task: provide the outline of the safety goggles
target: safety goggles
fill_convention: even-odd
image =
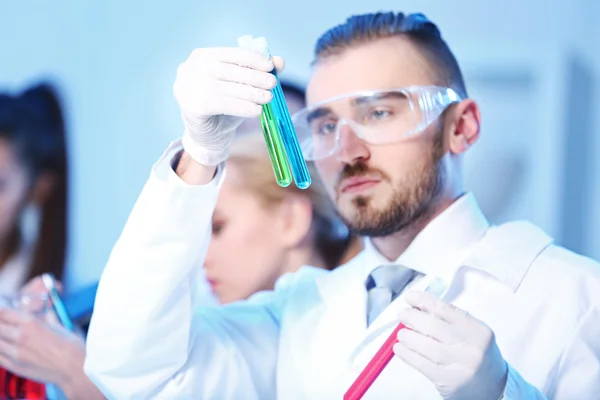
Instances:
[[[294,114],[292,118],[304,157],[308,160],[319,160],[332,155],[340,148],[340,131],[345,124],[355,133],[357,137],[370,144],[379,145],[398,142],[422,131],[440,116],[448,106],[462,99],[453,89],[435,86],[412,86],[403,88],[369,91],[345,94],[313,105]],[[340,116],[341,111],[346,117]]]

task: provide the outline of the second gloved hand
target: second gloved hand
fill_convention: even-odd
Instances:
[[[234,47],[232,48],[204,48],[194,50],[185,62],[178,69],[177,76],[174,86],[174,93],[180,107],[185,128],[182,142],[185,150],[196,161],[204,165],[213,166],[227,159],[230,145],[233,140],[235,132],[245,117],[258,117],[262,111],[261,105],[271,102],[272,96],[270,91],[277,83],[274,75],[270,73],[275,65],[279,71],[283,66],[283,59],[275,57],[272,60],[254,51]]]
[[[503,394],[506,383],[508,367],[496,344],[493,332],[488,326],[461,310],[425,292],[410,292],[405,296],[406,302],[414,308],[400,310],[400,321],[409,329],[403,329],[398,332],[398,342],[394,347],[394,352],[399,358],[419,371],[431,381],[445,400],[499,400]]]

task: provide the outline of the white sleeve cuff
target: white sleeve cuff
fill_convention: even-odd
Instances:
[[[152,174],[161,181],[169,184],[193,188],[198,188],[199,191],[208,187],[220,188],[224,179],[226,167],[224,162],[218,164],[215,175],[211,181],[203,185],[192,185],[188,184],[181,179],[173,169],[173,161],[183,149],[183,146],[181,140],[171,142],[158,161],[154,165],[152,169]]]
[[[233,141],[234,135],[229,135],[232,137],[228,139],[228,143],[224,146],[222,150],[211,150],[197,144],[197,143],[191,136],[188,130],[186,129],[181,140],[181,144],[194,160],[204,165],[211,166],[218,165],[228,158],[230,149],[229,144]]]

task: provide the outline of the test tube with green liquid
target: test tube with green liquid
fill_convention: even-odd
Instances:
[[[289,165],[281,132],[271,102],[262,106],[262,112],[260,118],[261,126],[271,162],[275,178],[278,185],[282,187],[286,187],[290,185],[293,179],[292,173]],[[254,38],[248,34],[237,39],[239,46],[251,50],[256,50],[254,46]]]
[[[288,164],[297,187],[301,189],[307,189],[311,183],[311,177],[306,162],[303,157],[299,142],[294,128],[277,73],[274,69],[272,73],[277,79],[277,84],[273,90],[272,88],[273,98],[271,102],[273,114],[277,123],[279,134],[282,139]],[[267,57],[271,57],[267,42],[264,37],[253,38],[254,49]]]
[[[277,184],[282,187],[286,187],[290,185],[292,181],[292,175],[286,155],[283,140],[274,115],[271,103],[262,106],[263,110],[260,119],[262,129],[267,146]]]

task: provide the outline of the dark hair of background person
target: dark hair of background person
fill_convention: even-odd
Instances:
[[[33,86],[16,95],[4,93],[0,95],[0,137],[13,145],[19,160],[28,171],[31,190],[39,178],[45,174],[50,177],[52,184],[41,206],[40,224],[27,280],[44,273],[52,273],[57,279],[62,280],[65,266],[67,244],[68,214],[68,169],[65,124],[60,100],[55,89],[49,83],[42,83]],[[10,245],[14,252],[18,249],[21,233],[17,222],[9,237]]]

